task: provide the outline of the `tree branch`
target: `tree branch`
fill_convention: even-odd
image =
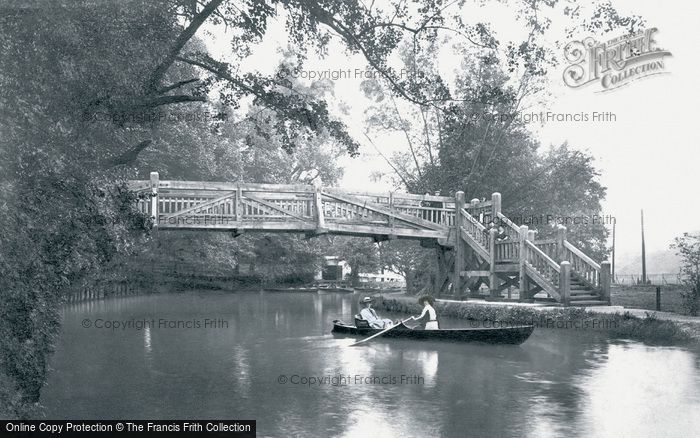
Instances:
[[[200,80],[196,78],[194,78],[186,80],[180,81],[171,85],[158,89],[157,92],[159,94],[164,94],[168,92],[181,87],[190,83],[197,82]]]
[[[152,73],[147,84],[147,95],[158,89],[158,85],[171,65],[175,60],[180,51],[185,45],[194,35],[201,26],[214,12],[224,0],[212,0],[196,15],[190,23],[181,33],[177,38],[175,42],[163,60]]]
[[[174,95],[165,95],[152,98],[147,98],[130,108],[130,109],[147,108],[154,108],[160,106],[179,103],[194,102],[206,102],[206,96]]]

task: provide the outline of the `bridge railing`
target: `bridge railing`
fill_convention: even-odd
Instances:
[[[478,220],[481,224],[486,225],[493,221],[493,210],[491,201],[480,201],[477,199],[473,199],[470,203],[465,205],[465,208],[471,216]]]
[[[541,250],[551,258],[557,260],[557,246],[556,239],[538,239],[533,242],[541,249]]]
[[[561,225],[557,229],[557,234],[555,239],[545,239],[536,241],[537,246],[559,263],[567,260],[571,265],[571,271],[578,279],[591,288],[603,294],[605,299],[609,299],[609,284],[610,280],[609,275],[609,263],[605,262],[599,264],[566,239],[567,228]]]
[[[525,250],[524,259],[527,268],[532,269],[531,276],[540,277],[538,280],[545,280],[538,282],[545,290],[557,298],[561,298],[565,295],[562,291],[562,280],[561,275],[562,271],[560,265],[548,256],[531,241],[525,240],[523,246]],[[567,277],[564,282],[568,283],[569,279]]]
[[[461,209],[462,227],[465,232],[479,245],[487,252],[489,252],[491,246],[487,228],[472,216],[469,213],[466,209]]]
[[[532,270],[532,274],[544,289],[564,303],[568,304],[570,287],[570,277],[574,276],[588,286],[600,293],[601,298],[610,302],[610,265],[607,261],[599,264],[566,239],[566,228],[560,225],[555,239],[535,240],[535,231],[529,231],[527,226],[518,226],[501,212],[501,194],[493,193],[491,201],[493,223],[504,228],[498,232],[492,230],[493,250],[490,254],[491,273],[493,281],[496,281],[495,271],[497,263],[511,263],[518,262],[520,266],[521,288],[528,282],[522,280],[526,274],[522,267]]]
[[[449,228],[455,223],[455,200],[449,197],[410,194],[397,192],[385,193],[356,192],[310,185],[290,184],[269,184],[175,181],[159,180],[158,174],[154,172],[151,180],[131,181],[130,186],[133,191],[150,193],[139,201],[138,210],[154,218],[158,226],[181,227],[188,225],[187,221],[197,221],[198,228],[235,228],[236,224],[256,222],[265,222],[268,229],[303,230],[312,229],[315,222],[317,228],[323,228],[326,222],[344,227],[345,232],[353,231],[346,228],[354,225],[365,227],[363,233],[370,233],[368,226],[404,229],[399,235],[420,238],[423,231],[426,238],[446,238]],[[274,224],[287,221],[285,226]],[[293,223],[304,223],[297,226]]]
[[[592,287],[596,289],[601,289],[601,265],[597,263],[569,242],[564,240],[564,252],[563,259],[569,261],[572,267],[572,271],[576,273],[580,280]]]
[[[363,192],[343,190],[336,188],[328,188],[323,191],[331,194],[335,193],[353,197],[359,200],[364,200],[393,211],[422,219],[423,220],[448,227],[454,226],[455,208],[455,204],[454,199],[448,197],[428,195],[419,195],[399,192],[381,193]]]

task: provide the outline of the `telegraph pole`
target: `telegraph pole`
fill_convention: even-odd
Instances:
[[[642,249],[642,283],[646,285],[647,283],[646,267],[645,246],[644,225],[643,208],[641,211],[641,227]]]

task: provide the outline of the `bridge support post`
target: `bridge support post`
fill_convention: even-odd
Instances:
[[[559,289],[561,297],[561,301],[562,305],[566,306],[570,306],[570,281],[571,267],[570,262],[566,261],[562,261],[560,264],[560,270]]]
[[[151,206],[151,216],[153,220],[153,226],[157,228],[159,220],[158,201],[159,172],[150,172],[150,180],[151,196],[150,200]]]
[[[565,226],[558,224],[556,232],[556,256],[555,261],[560,264],[565,258],[565,250],[564,243],[566,240],[566,234],[567,230]]]
[[[323,208],[322,197],[322,186],[320,180],[317,179],[314,183],[314,201],[315,213],[317,221],[317,227],[316,232],[319,234],[326,232],[325,225],[325,220]]]
[[[494,192],[492,195],[492,215],[491,220],[494,224],[498,225],[499,220],[498,216],[501,212],[501,194],[498,192]]]
[[[441,297],[449,286],[451,274],[447,254],[446,248],[438,245],[435,249],[436,255],[436,272],[433,278],[433,283],[432,292],[437,297]]]
[[[458,191],[455,195],[455,221],[454,230],[455,228],[454,261],[453,288],[453,295],[458,299],[462,299],[462,281],[461,272],[464,267],[464,261],[465,257],[464,250],[464,243],[461,234],[462,215],[461,212],[465,205],[464,196],[464,191]]]
[[[489,230],[489,294],[491,298],[496,298],[500,297],[500,282],[498,276],[496,272],[496,241],[497,231],[494,227]]]
[[[241,222],[243,213],[243,204],[242,197],[243,199],[241,184],[237,182],[236,187],[235,212],[236,222]]]
[[[610,305],[611,303],[611,297],[610,293],[611,283],[611,262],[606,260],[601,263],[600,279],[601,295],[601,299],[605,301]]]
[[[519,296],[521,300],[522,300],[528,289],[527,287],[526,260],[527,251],[526,242],[528,239],[528,226],[524,225],[521,225],[519,235],[520,244],[519,253]]]
[[[531,288],[531,284],[525,271],[524,282],[524,289],[522,289],[523,282],[521,276],[520,284],[521,289],[519,295],[519,301],[525,301],[533,299],[529,294],[530,288]],[[537,231],[533,230],[528,230],[526,239],[534,244],[535,243]]]
[[[388,222],[391,229],[391,235],[395,234],[394,233],[394,223],[395,223],[393,214],[394,212],[394,192],[390,192],[389,195],[389,206],[388,204],[389,209],[392,214],[388,218]]]

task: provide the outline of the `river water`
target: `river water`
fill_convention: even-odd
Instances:
[[[537,329],[522,346],[506,346],[379,340],[360,347],[348,347],[353,339],[330,336],[332,319],[351,321],[360,295],[347,294],[231,293],[193,291],[188,293],[127,297],[70,305],[65,308],[63,329],[41,399],[49,419],[257,419],[258,436],[360,437],[477,436],[538,436],[635,437],[690,436],[700,430],[700,351],[681,348],[652,346],[571,330]],[[464,321],[442,320],[443,326],[461,326]]]

